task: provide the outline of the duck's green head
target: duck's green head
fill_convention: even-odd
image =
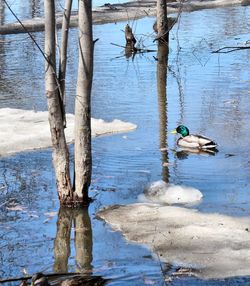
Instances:
[[[182,135],[182,137],[188,136],[189,134],[189,130],[186,126],[182,125],[179,125],[176,129],[171,132],[173,134],[174,134],[178,133]]]

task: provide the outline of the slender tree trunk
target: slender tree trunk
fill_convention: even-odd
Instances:
[[[167,7],[166,0],[157,0],[157,28],[158,34],[157,39],[162,41],[166,41],[167,33],[168,33],[167,16]]]
[[[93,47],[92,24],[92,0],[79,0],[79,6],[78,10],[79,16],[79,63],[78,68],[77,91],[75,106],[75,192],[79,202],[87,203],[89,199],[88,196],[88,190],[91,180],[92,161],[91,148],[91,94],[93,71]]]
[[[168,154],[167,131],[168,118],[167,109],[168,105],[167,96],[167,72],[168,58],[169,48],[168,43],[163,42],[159,41],[158,43],[157,64],[157,87],[158,99],[159,119],[160,127],[159,125],[160,137],[160,148],[162,156],[162,180],[169,184],[169,170],[168,165],[169,161]]]
[[[162,176],[163,180],[168,183],[169,181],[168,157],[167,146],[167,120],[168,122],[167,113],[167,68],[168,62],[169,40],[168,22],[167,13],[167,0],[157,0],[157,33],[158,47],[157,60],[158,58],[157,67],[157,81],[158,97],[160,121],[160,147],[162,154],[162,165],[163,163]]]
[[[63,103],[63,116],[64,124],[66,127],[65,108],[65,84],[66,70],[67,56],[68,36],[70,22],[70,18],[72,5],[72,0],[65,0],[65,5],[63,17],[62,28],[61,47],[60,51],[59,72],[59,80],[61,92],[61,95]]]
[[[45,53],[46,57],[45,68],[45,85],[48,107],[49,121],[52,141],[53,155],[53,161],[59,198],[61,204],[67,204],[67,201],[72,198],[72,191],[70,179],[69,166],[69,156],[64,131],[63,120],[61,106],[62,102],[59,93],[59,87],[56,73],[55,32],[55,9],[54,0],[44,0],[45,18]]]
[[[4,25],[5,21],[5,4],[2,0],[0,3],[0,25]]]

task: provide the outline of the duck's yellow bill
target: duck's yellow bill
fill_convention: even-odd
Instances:
[[[176,128],[175,130],[173,130],[172,129],[171,134],[177,134]]]

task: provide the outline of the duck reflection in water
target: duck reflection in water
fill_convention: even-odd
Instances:
[[[188,155],[194,154],[206,156],[215,156],[219,151],[215,148],[211,150],[211,149],[206,150],[202,150],[189,148],[181,148],[183,149],[179,151],[173,150],[174,154],[178,159],[183,160],[188,158],[190,156]]]

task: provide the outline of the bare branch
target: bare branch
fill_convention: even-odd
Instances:
[[[250,49],[250,46],[229,46],[227,47],[228,46],[221,48],[215,51],[212,51],[212,53],[228,53],[240,50],[249,49]]]

